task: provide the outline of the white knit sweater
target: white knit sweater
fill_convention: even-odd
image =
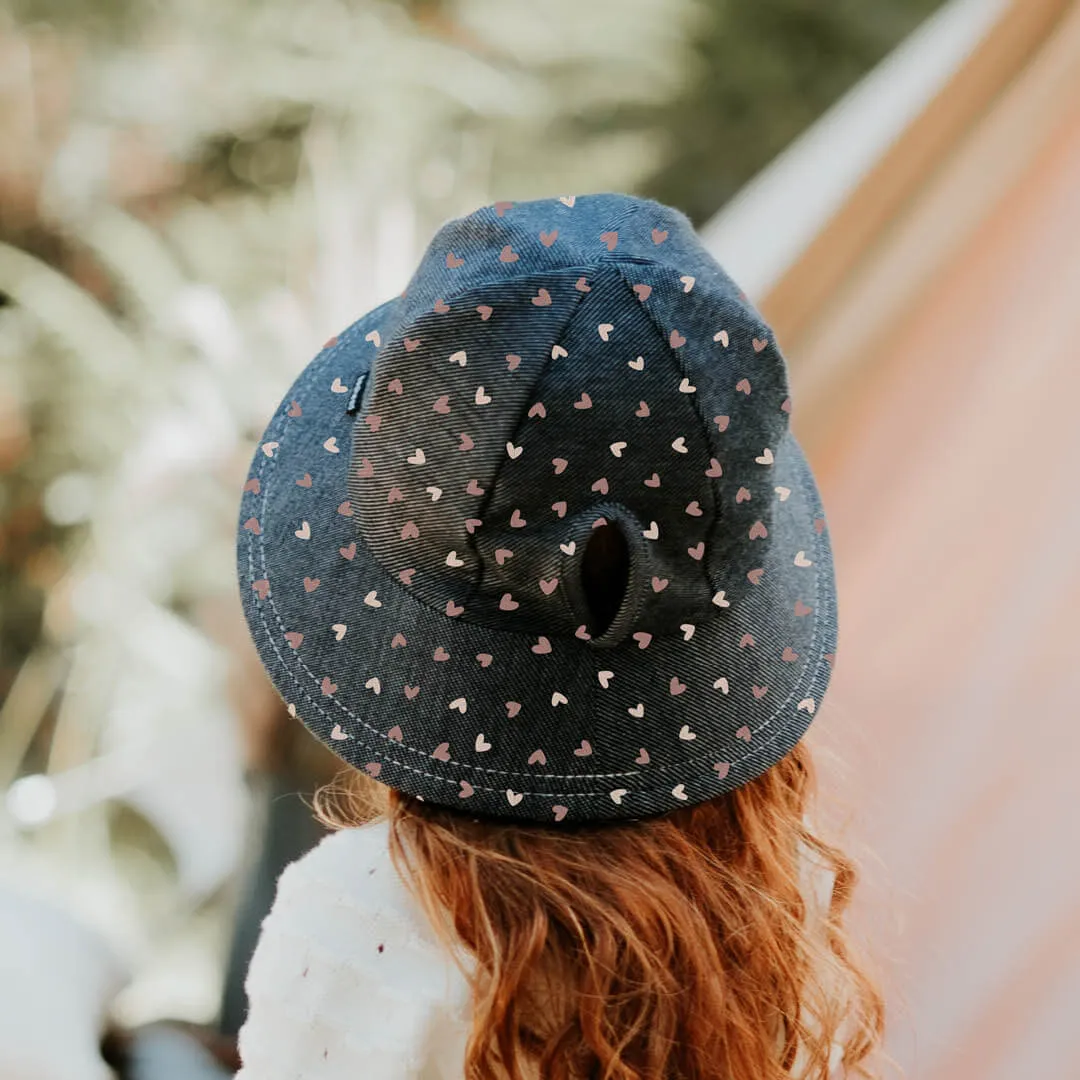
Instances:
[[[266,918],[245,980],[250,1009],[238,1041],[243,1064],[238,1080],[461,1080],[469,1020],[469,995],[466,980],[436,938],[424,913],[397,875],[389,855],[387,822],[382,818],[366,826],[334,832],[281,874],[272,910]]]
[[[400,880],[390,859],[387,822],[381,819],[362,827],[334,832],[282,873],[271,913],[266,917],[246,980],[250,1011],[238,1037],[243,1066],[235,1080],[461,1080],[470,1019],[470,1000],[466,979],[436,938],[425,914]],[[831,878],[815,890],[820,900],[828,900]]]

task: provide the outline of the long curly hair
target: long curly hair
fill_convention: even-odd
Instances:
[[[332,830],[386,817],[393,863],[472,984],[473,1010],[465,1066],[465,1080],[773,1080],[872,1077],[869,1060],[884,1034],[884,1003],[878,987],[855,956],[842,924],[858,876],[848,855],[816,834],[807,816],[815,782],[811,752],[804,742],[758,779],[728,794],[651,819],[612,824],[559,827],[486,821],[412,798],[353,771],[316,793],[315,813]],[[461,946],[476,962],[461,965]]]

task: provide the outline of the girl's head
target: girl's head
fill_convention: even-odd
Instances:
[[[847,902],[851,867],[804,830],[808,760],[798,745],[827,688],[836,639],[835,592],[828,534],[815,481],[791,431],[786,368],[769,328],[675,210],[627,196],[600,195],[491,206],[443,226],[405,291],[330,340],[293,385],[263,437],[244,491],[237,555],[245,609],[261,657],[292,713],[345,761],[381,785],[397,836],[410,840],[424,895],[442,904],[489,976],[477,1029],[566,1062],[633,1062],[607,1076],[712,1075],[688,1064],[711,1046],[715,1076],[754,1067],[773,1037],[782,1062],[800,1033],[796,999],[805,1001],[826,1039],[834,1029],[822,980],[850,974],[835,923],[819,936],[804,927],[799,868],[816,853],[839,875],[835,911]]]

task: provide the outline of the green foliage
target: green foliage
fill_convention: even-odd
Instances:
[[[109,37],[115,39],[116,35],[125,33],[156,5],[153,0],[94,0],[90,3],[79,0],[6,0],[0,7],[0,18],[6,13],[17,24],[25,26],[42,25],[59,27],[93,37]]]
[[[655,124],[667,133],[664,164],[644,185],[650,195],[680,207],[699,225],[713,215],[725,202],[939,6],[940,0],[739,0],[709,0],[687,65],[690,78],[682,96],[652,112]]]

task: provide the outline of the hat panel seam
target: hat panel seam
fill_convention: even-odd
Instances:
[[[814,590],[814,623],[807,654],[808,658],[802,667],[790,692],[759,726],[750,730],[753,736],[765,731],[773,725],[779,716],[789,705],[796,695],[802,692],[802,686],[809,670],[811,676],[808,683],[812,684],[822,658],[816,655],[816,648],[823,621],[832,615],[832,607],[828,607],[824,614],[820,611],[821,595],[821,572],[815,559]],[[735,765],[759,755],[780,736],[775,734],[764,742],[728,764]],[[656,771],[665,771],[671,768],[692,767],[714,755],[714,751],[696,758],[686,759],[674,766],[657,766]],[[820,552],[816,551],[816,555],[820,558]],[[818,547],[822,544],[819,538]]]
[[[515,442],[527,419],[536,388],[540,385],[552,362],[551,349],[565,338],[566,331],[578,310],[583,294],[579,292],[574,304],[548,349],[545,361],[538,369],[531,386],[530,394],[523,399],[524,403],[517,419],[510,431],[509,442]],[[470,535],[467,540],[475,558],[479,572],[463,603],[469,605],[483,590],[488,568],[487,560],[483,558],[475,535]],[[498,485],[499,479],[507,465],[508,455],[502,457],[491,478],[476,512],[481,522],[485,519]]]
[[[641,304],[644,313],[655,330],[663,347],[673,360],[677,371],[685,378],[689,378],[689,372],[676,350],[672,348],[661,326],[647,304]],[[709,427],[701,411],[697,401],[693,400],[690,405],[700,425],[705,445],[711,450],[713,446]],[[721,516],[724,510],[724,505],[716,485],[711,482],[708,486],[712,496],[715,511],[714,516],[714,524]],[[696,564],[702,576],[707,590],[713,591],[714,583],[705,564],[707,560],[703,559]],[[633,296],[633,284],[620,267],[619,272],[621,279]],[[666,268],[663,263],[653,262],[654,267]],[[696,393],[692,397],[696,399]]]
[[[473,553],[480,572],[478,578],[470,587],[462,601],[465,610],[460,617],[452,617],[455,622],[484,629],[498,634],[523,640],[537,635],[530,631],[501,627],[493,623],[480,622],[467,617],[468,606],[482,591],[486,563],[480,554],[475,536],[467,534],[465,541]],[[388,584],[397,592],[442,618],[450,619],[443,607],[439,607],[400,582],[395,574],[384,566],[364,537],[358,523],[355,532],[356,541],[372,564],[383,574]],[[500,461],[477,508],[477,517],[483,519],[497,485],[498,476],[507,464],[505,456]],[[445,297],[447,304],[466,294],[483,288],[487,285],[500,285],[506,282],[490,281],[478,286],[471,285]],[[553,344],[557,344],[574,314],[580,301],[578,296]],[[512,430],[511,441],[517,436],[527,418],[527,405]],[[553,274],[562,274],[561,268],[536,274],[524,275],[518,280],[527,280],[531,277],[549,277]],[[550,351],[533,384],[534,388],[541,380],[551,362]],[[398,325],[393,336],[406,333],[414,324],[414,319],[403,325]],[[549,631],[549,636],[564,639],[574,636],[570,633]],[[375,381],[373,373],[374,359],[368,371],[367,385],[374,386]],[[358,414],[352,426],[353,432],[364,420]],[[574,272],[582,267],[570,267]]]

